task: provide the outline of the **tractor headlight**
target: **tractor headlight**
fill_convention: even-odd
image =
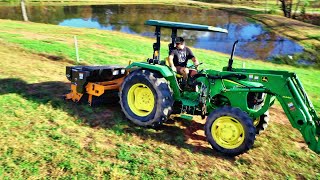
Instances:
[[[114,70],[112,73],[112,75],[117,76],[115,75],[119,75],[119,70]]]
[[[125,73],[125,69],[121,69],[121,74],[124,74]]]

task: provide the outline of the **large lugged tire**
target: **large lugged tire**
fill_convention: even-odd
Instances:
[[[128,119],[134,123],[140,126],[148,126],[155,127],[162,124],[168,117],[172,113],[173,98],[173,94],[167,80],[157,73],[146,70],[137,70],[130,73],[125,79],[123,83],[119,94],[122,110]]]
[[[266,130],[267,127],[270,119],[270,116],[269,111],[266,111],[266,112],[256,119],[255,119],[253,123],[254,123],[254,125],[256,128],[256,134],[260,134],[261,133],[265,130]]]
[[[249,115],[238,108],[237,108],[227,106],[219,108],[210,113],[207,119],[205,126],[205,133],[208,141],[215,150],[229,156],[235,156],[246,152],[253,146],[255,138],[255,129],[252,119],[248,116]]]

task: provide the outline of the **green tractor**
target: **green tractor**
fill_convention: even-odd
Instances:
[[[184,89],[180,87],[181,77],[170,69],[166,61],[160,59],[160,42],[161,28],[170,28],[172,41],[169,45],[169,52],[173,47],[179,29],[227,33],[227,30],[210,26],[157,20],[149,20],[144,23],[155,27],[156,43],[153,44],[153,57],[144,62],[135,62],[123,69],[116,70],[123,73],[113,73],[124,79],[119,87],[119,97],[122,110],[128,119],[138,126],[155,127],[160,125],[168,119],[171,114],[199,115],[206,120],[204,129],[208,141],[215,150],[229,156],[234,156],[247,152],[253,145],[257,134],[266,128],[269,118],[268,110],[274,103],[277,98],[293,127],[300,131],[311,150],[320,153],[320,120],[300,81],[295,73],[284,71],[245,69],[232,68],[233,56],[237,41],[234,44],[228,64],[222,71],[212,70],[201,70],[193,77],[189,79],[194,89]],[[103,85],[95,82],[83,83],[84,93],[90,94],[90,88],[92,84],[103,89]],[[70,66],[68,72],[70,77]]]

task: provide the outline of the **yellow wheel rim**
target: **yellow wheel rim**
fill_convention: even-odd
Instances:
[[[224,148],[229,149],[233,149],[239,147],[243,142],[245,138],[245,132],[243,127],[240,122],[236,119],[232,117],[228,116],[222,116],[215,120],[213,124],[212,123],[211,131],[213,138],[218,145]]]
[[[155,104],[155,98],[153,94],[153,93],[149,87],[141,83],[137,83],[130,87],[129,91],[128,92],[127,99],[129,107],[133,113],[139,116],[146,116],[150,114],[154,108]]]
[[[258,125],[260,121],[260,117],[258,117],[254,120],[253,124],[256,128],[257,126]]]

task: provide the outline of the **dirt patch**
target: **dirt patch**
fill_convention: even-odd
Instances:
[[[48,59],[55,61],[59,61],[64,59],[64,57],[60,56],[47,54],[39,53],[39,55]]]
[[[98,113],[94,113],[94,115],[88,121],[89,125],[92,127],[108,127],[110,126],[110,122],[113,122],[114,115],[114,111],[111,109],[107,109],[103,111]]]
[[[211,147],[207,141],[204,130],[204,125],[206,121],[207,120],[202,120],[200,117],[196,116],[193,119],[193,120],[190,125],[185,128],[184,131],[186,142],[184,143],[191,145],[195,147],[194,151],[201,151]]]
[[[308,146],[304,141],[300,141],[298,142],[294,142],[297,148],[305,150],[309,150]]]
[[[273,122],[278,123],[283,125],[288,124],[289,124],[289,121],[286,115],[282,109],[282,108],[276,106],[274,107],[270,107],[269,111],[270,115],[270,120],[273,124]]]

